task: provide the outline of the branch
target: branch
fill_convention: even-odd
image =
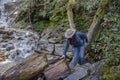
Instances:
[[[88,44],[88,48],[90,44],[94,39],[96,35],[100,28],[100,25],[103,19],[103,15],[105,15],[105,14],[109,8],[109,3],[112,1],[110,0],[101,0],[97,11],[94,17],[92,24],[91,24],[87,35],[88,37],[89,43]]]

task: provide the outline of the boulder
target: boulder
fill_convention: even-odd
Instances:
[[[24,60],[23,61],[22,63],[18,64],[18,65],[13,67],[6,71],[3,75],[4,80],[32,80],[41,73],[43,72],[48,63],[47,62],[46,56],[44,55],[42,55],[35,53],[29,56]]]
[[[75,67],[70,75],[63,80],[80,80],[86,76],[88,75],[88,68],[87,67],[83,67],[79,65]]]
[[[4,80],[2,78],[2,76],[7,70],[16,65],[16,63],[12,62],[6,62],[8,63],[2,62],[0,62],[0,80]]]
[[[90,65],[89,64],[89,69],[90,73],[89,71],[90,74],[86,77],[85,76],[84,80],[103,80],[103,77],[101,71],[103,67],[104,61],[102,60],[100,61],[99,61]]]
[[[64,49],[64,44],[55,44],[55,54],[58,55],[63,55]]]
[[[44,72],[44,74],[46,78],[46,80],[55,80],[62,79],[69,75],[70,71],[65,61],[63,60],[62,60],[58,62],[51,67],[48,67]]]
[[[50,54],[54,53],[54,44],[44,44],[40,46],[41,48],[41,50],[48,51],[49,55]]]
[[[63,55],[64,49],[65,48],[65,44],[55,44],[55,54],[58,55]],[[70,45],[67,53],[68,56],[71,56],[72,54],[72,47]]]

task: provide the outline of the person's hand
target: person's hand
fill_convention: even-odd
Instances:
[[[59,58],[61,59],[65,59],[65,55],[63,55]]]

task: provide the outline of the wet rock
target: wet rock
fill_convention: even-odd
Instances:
[[[62,79],[67,76],[68,76],[68,75],[70,72],[68,67],[65,61],[63,60],[62,60],[58,62],[51,67],[48,67],[44,72],[44,74],[46,78],[46,80],[57,80]]]
[[[50,33],[51,33],[53,29],[48,28],[46,29],[42,32],[41,37],[44,39],[48,39],[50,37]]]
[[[13,49],[14,49],[14,45],[10,45],[6,47],[6,50],[9,51]]]
[[[9,13],[15,9],[17,5],[16,4],[15,2],[9,2],[4,4],[5,8],[5,10],[9,12]]]
[[[40,44],[37,44],[33,49],[35,52],[40,53],[41,49]]]
[[[8,32],[8,33],[3,34],[3,40],[8,39],[12,39],[14,38],[10,35],[14,34],[12,32]]]
[[[6,48],[0,48],[0,52],[2,53],[6,52]]]
[[[64,36],[64,32],[63,34],[64,30],[64,26],[58,26],[58,27],[51,31],[50,37],[51,36],[52,37]]]
[[[34,80],[46,80],[44,74],[42,73]]]
[[[54,49],[54,45],[52,44],[45,44],[41,45],[41,50],[43,50],[48,51],[51,55],[53,53]]]
[[[52,38],[48,39],[49,42],[50,43],[54,44],[59,42],[60,41],[56,38]]]
[[[54,45],[52,44],[48,44],[46,49],[48,52],[53,53],[54,49]]]
[[[55,63],[60,60],[60,56],[51,55],[47,55],[47,59],[49,64],[51,64]]]
[[[59,55],[63,55],[64,49],[64,45],[62,44],[55,44],[55,54]]]
[[[80,80],[86,76],[88,75],[88,68],[79,66],[77,66],[74,68],[74,72],[73,70],[72,72],[69,76],[64,79],[65,80]]]
[[[63,55],[64,50],[65,48],[65,44],[55,44],[55,54],[58,55]],[[72,56],[72,46],[69,46],[68,53],[67,51],[67,56],[71,58]]]
[[[0,53],[0,61],[4,61],[5,59],[5,55],[2,53]]]
[[[17,64],[13,62],[10,62],[6,63],[0,63],[0,75],[3,75],[7,70],[16,65]]]
[[[20,63],[25,59],[23,57],[17,56],[16,56],[14,60],[16,63]]]
[[[48,44],[48,40],[42,38],[41,37],[40,42],[41,45]]]
[[[5,52],[6,58],[10,60],[14,60],[17,55],[16,51],[14,50],[10,50],[12,51],[7,51]]]
[[[9,38],[9,35],[8,34],[4,34],[3,37],[3,39],[5,39]]]
[[[7,44],[3,43],[5,44],[1,44],[2,49],[3,48],[5,48],[9,45]]]
[[[43,69],[44,70],[48,63],[47,62],[46,56],[44,55],[42,55],[35,53],[29,56],[24,60],[23,61],[23,62],[14,67],[12,67],[12,68],[8,70],[3,74],[4,80],[31,80],[29,79],[33,80],[33,78],[37,76],[41,73],[42,73]]]
[[[12,35],[14,33],[12,31],[4,30],[0,29],[0,34],[7,34]]]
[[[84,78],[84,80],[104,80],[102,79],[102,75],[101,71],[103,67],[104,61],[102,60],[100,61],[99,61],[93,64],[89,65],[89,69],[90,73],[87,77]]]
[[[0,26],[0,29],[5,29],[5,26]]]

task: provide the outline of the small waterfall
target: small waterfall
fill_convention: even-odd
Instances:
[[[10,18],[9,15],[12,13],[9,13],[9,12],[5,10],[4,4],[9,3],[7,2],[11,2],[20,1],[18,0],[0,0],[0,28],[3,28],[10,27],[10,26],[12,22],[13,20],[14,22],[14,18]],[[17,7],[16,6],[16,8],[17,8]]]
[[[0,52],[4,54],[6,57],[6,62],[10,61],[21,62],[21,61],[32,53],[34,52],[34,48],[36,47],[39,37],[35,32],[22,29],[17,29],[10,27],[9,28],[10,21],[8,17],[8,13],[9,12],[5,11],[4,4],[10,2],[14,1],[12,0],[0,0]]]
[[[7,26],[7,13],[4,8],[4,4],[10,1],[11,0],[0,0],[0,28],[4,28],[2,27]]]

